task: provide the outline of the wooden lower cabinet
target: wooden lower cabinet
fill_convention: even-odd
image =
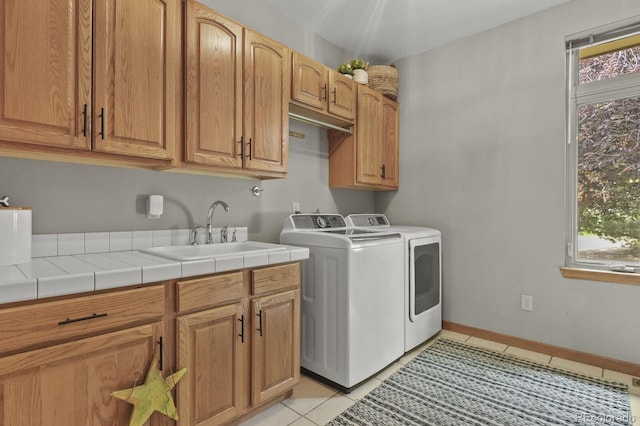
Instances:
[[[258,322],[252,329],[252,404],[256,405],[272,398],[290,389],[299,381],[300,367],[300,290],[294,290],[252,300],[253,319]]]
[[[213,425],[222,424],[239,415],[248,405],[244,383],[246,372],[245,362],[249,341],[246,327],[244,323],[245,317],[242,303],[238,303],[184,316],[178,319],[178,366],[188,368],[187,374],[178,385],[179,425]]]
[[[256,410],[284,398],[299,380],[300,320],[300,264],[295,262],[131,288],[10,305],[0,308],[0,322],[6,325],[0,332],[0,426],[127,426],[133,409],[131,404],[111,396],[111,392],[128,389],[143,384],[154,355],[161,357],[165,377],[186,366],[187,371],[174,390],[179,426],[207,426],[239,422]],[[159,413],[154,413],[144,426],[175,426],[176,422]]]
[[[125,402],[109,396],[111,392],[129,388],[144,381],[145,373],[163,330],[163,321],[149,324],[0,358],[0,424],[15,426],[79,426],[128,425],[132,406]],[[150,421],[151,425],[164,425],[166,418],[154,412]]]
[[[216,306],[193,313],[177,314],[177,368],[187,367],[187,373],[178,385],[177,404],[180,415],[178,426],[207,426],[225,424],[247,415],[254,409],[285,394],[299,381],[300,359],[300,268],[298,263],[293,263],[245,271],[243,283],[243,295],[232,302],[221,302]],[[194,296],[198,291],[202,292],[200,299],[205,301],[207,294],[226,288],[236,294],[237,272],[178,282],[178,301],[185,295]],[[209,288],[202,286],[203,282],[209,282]]]

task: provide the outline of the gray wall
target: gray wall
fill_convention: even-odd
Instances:
[[[579,0],[505,25],[399,62],[400,77],[401,129],[400,191],[376,196],[376,209],[388,214],[392,222],[432,226],[442,230],[444,253],[444,316],[446,320],[533,340],[639,363],[640,347],[638,343],[640,287],[564,279],[558,269],[564,263],[565,71],[564,36],[640,14],[640,2],[629,0]],[[533,313],[520,310],[520,294],[533,295]]]
[[[187,228],[205,223],[208,206],[216,199],[226,200],[232,208],[228,214],[216,209],[216,223],[249,227],[249,237],[256,240],[276,242],[284,220],[291,210],[291,201],[299,201],[303,211],[339,212],[344,213],[374,211],[374,194],[368,191],[354,191],[328,188],[328,145],[325,130],[292,121],[290,129],[305,134],[305,139],[290,138],[290,172],[287,178],[265,181],[246,179],[213,177],[166,172],[160,172],[3,158],[0,158],[0,195],[10,195],[14,205],[33,207],[33,232],[37,234],[50,233]],[[335,66],[350,56],[346,52],[317,37],[278,14],[258,0],[232,2],[220,0],[203,2],[224,14],[330,66]],[[164,216],[157,220],[147,220],[144,211],[144,198],[153,192],[165,196]],[[265,189],[259,199],[251,195],[249,188],[256,184]]]

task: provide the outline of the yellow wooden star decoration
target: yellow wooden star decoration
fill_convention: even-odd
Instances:
[[[110,394],[114,397],[126,401],[134,406],[130,419],[129,426],[143,426],[155,410],[166,416],[174,420],[178,420],[178,416],[171,392],[171,391],[186,372],[186,367],[165,378],[162,376],[158,366],[158,357],[154,356],[146,375],[144,384],[127,389],[113,392]]]

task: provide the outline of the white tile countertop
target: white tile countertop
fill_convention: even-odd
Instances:
[[[171,230],[167,231],[142,231],[103,233],[33,235],[32,262],[10,266],[0,266],[0,303],[21,301],[86,292],[193,276],[302,260],[309,258],[308,248],[285,246],[280,250],[264,253],[241,253],[189,261],[178,261],[144,253],[138,250],[153,247],[188,244],[189,230]],[[238,241],[247,241],[246,228],[237,228]]]

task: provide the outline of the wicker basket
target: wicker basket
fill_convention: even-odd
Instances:
[[[398,90],[398,72],[394,65],[387,66],[385,65],[375,65],[367,67],[368,77],[368,87],[369,87],[380,92],[385,96],[395,101],[397,100]]]

